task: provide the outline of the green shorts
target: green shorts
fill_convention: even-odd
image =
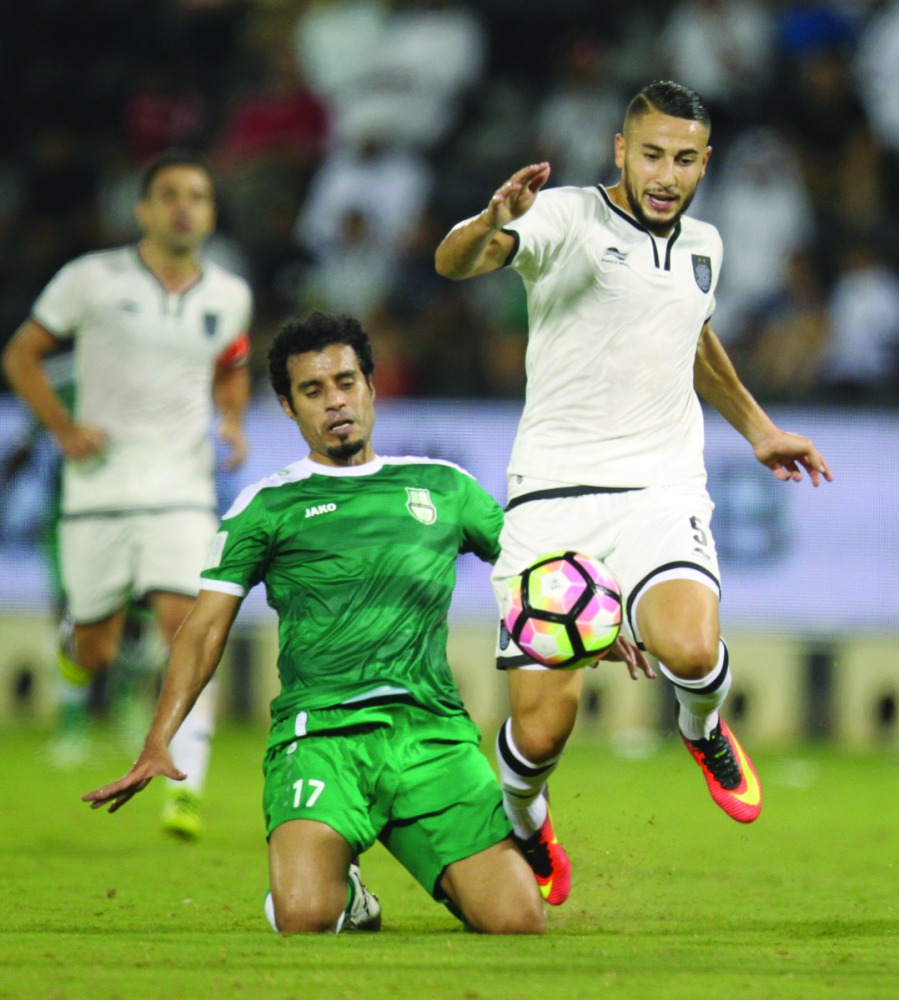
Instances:
[[[303,818],[325,823],[343,836],[356,856],[379,840],[436,900],[446,898],[438,883],[447,866],[499,843],[511,833],[496,778],[479,747],[480,734],[470,719],[463,715],[443,717],[416,706],[398,704],[373,708],[367,720],[365,710],[327,709],[309,713],[310,731],[297,738],[294,716],[274,724],[268,743],[264,765],[264,810],[268,836],[282,823]]]

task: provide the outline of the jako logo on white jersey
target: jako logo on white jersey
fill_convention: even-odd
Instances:
[[[317,505],[313,507],[307,508],[305,512],[305,517],[308,518],[313,517],[320,514],[333,512],[337,510],[337,506],[334,502]]]

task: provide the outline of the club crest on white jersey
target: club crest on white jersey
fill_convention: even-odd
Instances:
[[[693,273],[697,285],[704,294],[710,290],[712,282],[712,267],[710,258],[707,256],[692,254]]]

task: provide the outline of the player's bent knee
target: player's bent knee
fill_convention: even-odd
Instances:
[[[692,640],[685,640],[664,651],[658,657],[671,673],[686,680],[700,680],[714,671],[720,658],[719,644],[716,636],[715,642],[706,642],[699,636]]]
[[[495,919],[475,920],[468,918],[471,928],[478,933],[489,935],[541,935],[545,933],[546,925],[545,915],[542,910],[538,912],[499,914]]]
[[[576,717],[576,711],[559,710],[559,706],[552,706],[552,711],[527,711],[512,715],[512,735],[517,749],[527,760],[537,763],[553,759],[561,754],[573,730]]]
[[[553,759],[562,753],[573,727],[566,724],[548,725],[542,720],[531,719],[513,726],[513,736],[517,749],[527,760],[537,763]]]
[[[479,919],[468,919],[472,926],[481,933],[495,935],[542,935],[546,928],[546,919],[543,905],[539,898],[532,901],[523,902],[519,905],[512,905],[499,911],[492,911],[488,914],[482,914]]]
[[[444,889],[463,911],[469,924],[479,933],[537,935],[545,932],[545,916],[543,903],[532,871],[510,837],[484,851],[449,866],[442,884]]]
[[[279,932],[287,934],[297,934],[328,933],[334,931],[338,919],[331,920],[311,913],[290,911],[286,914],[276,913],[276,919]]]
[[[505,916],[500,925],[491,933],[502,934],[529,935],[542,935],[546,929],[546,917],[542,902],[537,902],[531,906]]]
[[[275,921],[279,932],[291,934],[312,933],[327,933],[333,931],[343,911],[342,907],[335,907],[333,903],[322,898],[305,899],[276,903],[274,909]]]

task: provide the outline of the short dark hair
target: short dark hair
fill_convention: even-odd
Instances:
[[[624,121],[625,127],[632,121],[641,119],[645,115],[653,111],[666,115],[701,122],[711,133],[711,121],[709,108],[705,100],[696,92],[680,84],[670,81],[654,81],[646,86],[633,97],[627,108]]]
[[[189,150],[175,149],[169,149],[157,155],[145,165],[141,174],[139,190],[139,196],[142,201],[147,198],[153,183],[158,174],[167,168],[184,166],[197,168],[205,171],[212,181],[213,176],[210,165],[203,155]]]
[[[357,357],[360,369],[367,382],[371,383],[374,367],[371,343],[368,335],[356,319],[347,315],[335,315],[319,311],[314,311],[302,318],[292,318],[283,323],[274,337],[268,352],[268,369],[271,385],[277,395],[290,400],[290,377],[287,364],[290,357],[308,352],[319,352],[332,345],[346,345],[352,347]]]

